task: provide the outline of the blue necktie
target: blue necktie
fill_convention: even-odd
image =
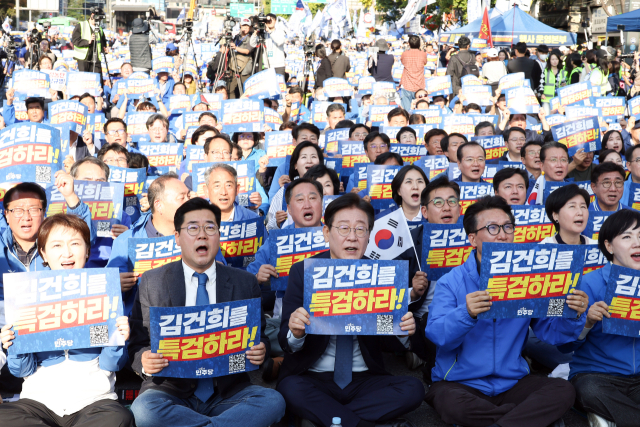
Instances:
[[[194,393],[197,398],[204,402],[206,402],[214,393],[214,378],[204,378],[198,380],[198,384]],[[198,280],[198,286],[196,300],[196,306],[205,305],[209,305],[209,298],[206,286],[209,277],[206,274],[197,272],[193,274]]]
[[[334,382],[343,390],[352,380],[353,345],[353,336],[347,335],[340,335],[336,337],[336,347],[334,371]]]

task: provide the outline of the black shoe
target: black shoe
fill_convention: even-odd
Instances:
[[[266,382],[270,382],[277,379],[280,367],[283,361],[283,357],[277,357],[275,358],[271,358],[264,364],[263,368],[262,379]]]

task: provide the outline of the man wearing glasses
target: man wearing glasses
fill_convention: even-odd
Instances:
[[[498,159],[502,161],[515,162],[522,162],[521,149],[526,144],[526,133],[522,128],[512,127],[503,133],[503,137],[508,150]]]
[[[156,143],[163,143],[165,142],[174,143],[178,142],[176,138],[169,131],[169,123],[167,119],[161,114],[155,114],[150,116],[146,123],[146,127],[149,132],[150,141]]]
[[[589,207],[589,211],[595,211],[616,212],[622,209],[630,209],[629,207],[620,202],[623,194],[624,180],[626,174],[623,168],[619,165],[612,162],[605,162],[596,166],[593,171],[591,177],[591,188],[596,197]]]
[[[544,191],[546,182],[563,182],[566,180],[568,168],[568,150],[566,145],[556,142],[544,144],[540,151],[540,160],[542,164],[541,168],[543,173],[536,181],[534,187],[529,196],[528,201],[529,205],[543,205],[544,197]]]
[[[129,146],[130,139],[128,135],[127,130],[126,123],[121,118],[113,117],[106,122],[103,128],[105,137],[107,144],[111,144],[115,143],[129,150],[139,152],[135,149]]]
[[[106,164],[112,166],[127,168],[128,166],[128,161],[127,157],[128,153],[127,149],[120,145],[116,143],[112,143],[103,146],[99,151],[97,155],[97,158],[102,161]]]
[[[624,190],[622,200],[628,203],[630,192],[630,187],[632,183],[636,183],[640,184],[640,150],[640,145],[634,145],[629,148],[625,151],[625,156],[627,167],[630,172],[628,179],[624,182]]]
[[[476,142],[471,142],[460,145],[457,150],[458,164],[461,175],[454,180],[454,182],[469,182],[476,183],[483,182],[482,177],[485,170],[485,163],[486,153],[484,148]]]
[[[529,375],[528,363],[521,356],[522,346],[527,338],[530,326],[540,339],[555,346],[576,340],[584,328],[585,319],[582,315],[588,306],[588,298],[584,292],[578,291],[567,297],[567,304],[578,312],[578,318],[566,318],[478,320],[478,315],[491,309],[491,295],[486,291],[480,291],[480,266],[484,242],[514,243],[515,220],[511,208],[502,197],[486,196],[468,208],[462,222],[473,250],[463,265],[456,267],[438,281],[438,289],[431,306],[425,334],[438,348],[435,367],[432,372],[433,382],[425,398],[447,424],[527,427],[552,425],[574,404],[575,392],[571,384],[563,379]]]
[[[366,135],[363,142],[365,153],[371,163],[373,164],[378,156],[384,153],[389,152],[390,148],[390,138],[385,134],[374,131]],[[358,188],[359,174],[357,170],[349,177],[346,189],[346,192],[351,192],[358,193],[362,189]]]

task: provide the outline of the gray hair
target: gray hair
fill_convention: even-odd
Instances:
[[[206,184],[208,187],[210,179],[210,176],[213,171],[218,169],[222,169],[229,173],[234,179],[237,185],[237,173],[236,169],[229,165],[224,163],[216,163],[206,170],[205,174],[206,178]]]
[[[174,172],[169,172],[161,176],[160,176],[151,183],[148,190],[147,196],[150,208],[152,213],[155,213],[154,205],[156,200],[159,200],[163,197],[165,188],[165,183],[171,179],[179,179],[178,175]]]
[[[108,166],[101,160],[93,156],[89,156],[75,162],[72,166],[70,172],[71,176],[75,179],[78,179],[77,174],[80,166],[86,163],[90,163],[101,167],[105,174],[106,180],[108,181],[110,174],[110,170]]]

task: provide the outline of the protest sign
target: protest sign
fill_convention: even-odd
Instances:
[[[262,132],[264,123],[264,106],[262,101],[251,99],[238,99],[234,100],[226,100],[222,102],[222,122],[225,132]]]
[[[602,330],[604,333],[627,336],[635,338],[640,336],[640,298],[638,298],[638,284],[640,280],[640,271],[612,264],[611,269],[606,285],[606,289],[604,302],[609,306],[608,311],[611,317],[607,318],[603,316],[602,325]]]
[[[367,166],[367,185],[368,193],[371,199],[371,204],[374,208],[382,210],[397,206],[396,205],[392,198],[391,183],[400,169],[400,166],[376,165],[371,164]]]
[[[88,107],[78,101],[64,100],[49,103],[48,108],[48,114],[50,125],[63,124],[67,124],[69,130],[81,136],[87,124]]]
[[[436,224],[424,222],[422,240],[423,244],[420,264],[423,271],[427,272],[428,277],[430,281],[436,281],[454,268],[463,264],[467,259],[473,248],[469,242],[462,223],[448,224]]]
[[[27,122],[23,122],[12,125],[0,130],[0,182],[35,182],[44,184],[53,182],[54,173],[60,169],[58,162],[61,151],[60,130],[46,124]]]
[[[220,226],[220,249],[229,266],[246,270],[249,264],[255,261],[255,254],[262,245],[266,236],[264,222],[261,217],[244,220],[227,222],[223,221]]]
[[[101,77],[99,73],[81,72],[69,72],[67,78],[67,93],[70,98],[76,95],[83,95],[84,93],[88,93],[93,96],[101,96],[102,92]]]
[[[250,98],[260,100],[267,98],[280,98],[280,88],[276,76],[275,68],[270,68],[259,72],[247,78],[244,84],[244,91],[241,98]]]
[[[137,277],[141,276],[144,272],[161,267],[167,264],[181,259],[181,248],[176,244],[175,237],[173,235],[168,236],[149,238],[128,238],[128,257],[130,265],[130,269]]]
[[[514,243],[530,243],[539,242],[548,237],[555,235],[555,229],[553,224],[547,215],[544,206],[534,205],[512,205],[512,210],[516,222],[516,226],[514,234]]]
[[[131,169],[108,165],[110,172],[108,182],[124,184],[124,202],[123,209],[131,218],[132,225],[141,215],[139,199],[143,196],[144,186],[147,174],[147,168]]]
[[[275,131],[271,132],[265,133],[265,150],[269,159],[268,166],[278,166],[284,162],[287,156],[290,156],[293,152],[296,146],[293,144],[292,133],[289,131]]]
[[[493,160],[498,159],[506,153],[507,149],[504,139],[503,135],[497,135],[495,136],[473,137],[472,136],[471,140],[476,142],[482,146],[485,150],[486,155],[485,158],[487,160]]]
[[[601,135],[597,116],[571,121],[556,125],[551,128],[554,140],[567,146],[569,152],[569,156],[573,156],[581,147],[586,152],[592,152],[601,150]]]
[[[40,71],[25,69],[14,71],[11,78],[9,87],[14,89],[15,95],[22,95],[24,98],[33,97],[52,98],[49,93],[50,85],[50,78],[48,74]]]

